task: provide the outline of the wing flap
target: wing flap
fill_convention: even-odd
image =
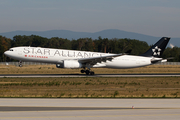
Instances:
[[[95,65],[95,64],[103,62],[110,61],[114,58],[117,57],[124,55],[126,54],[114,54],[112,55],[107,55],[98,57],[84,58],[77,60],[81,63],[86,64],[87,63],[91,65]]]

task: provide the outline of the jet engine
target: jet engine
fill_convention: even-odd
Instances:
[[[71,68],[69,69],[76,68],[81,68],[82,66],[83,65],[76,60],[64,60],[63,63],[57,63],[56,66],[58,68]]]

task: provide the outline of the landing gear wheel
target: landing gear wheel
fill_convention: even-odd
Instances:
[[[22,67],[22,64],[19,64],[19,67]]]
[[[22,67],[22,61],[20,59],[19,63],[19,67]]]
[[[94,74],[93,70],[91,73],[90,71],[90,75],[94,75]]]
[[[84,73],[85,71],[86,70],[81,70],[81,73]]]
[[[88,70],[85,71],[87,76],[88,74],[89,76],[90,71]]]

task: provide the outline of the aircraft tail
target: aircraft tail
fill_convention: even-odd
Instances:
[[[169,37],[162,37],[158,42],[154,44],[151,48],[144,53],[139,56],[148,56],[161,57],[161,56],[163,53],[170,39]]]

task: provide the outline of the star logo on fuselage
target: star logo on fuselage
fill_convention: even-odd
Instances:
[[[160,50],[160,47],[159,49],[157,45],[153,50],[152,48],[153,54],[154,55],[160,55],[161,48]]]

